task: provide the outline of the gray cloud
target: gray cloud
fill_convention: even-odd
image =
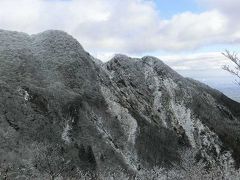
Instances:
[[[238,16],[240,13],[239,9],[240,7],[240,1],[238,0],[198,0],[200,4],[211,9],[216,9],[220,11],[228,16]]]

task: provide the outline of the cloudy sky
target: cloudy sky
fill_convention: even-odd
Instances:
[[[192,77],[207,83],[215,87],[232,85],[234,80],[232,76],[222,70],[220,66],[229,62],[220,54],[226,49],[232,51],[239,52],[240,48],[240,23],[237,22],[240,15],[240,0],[0,0],[0,28],[2,29],[22,31],[31,34],[37,33],[49,29],[58,29],[63,30],[69,33],[79,40],[86,50],[104,61],[109,60],[114,53],[122,53],[139,57],[146,55],[152,55],[158,57],[182,74],[188,76]]]

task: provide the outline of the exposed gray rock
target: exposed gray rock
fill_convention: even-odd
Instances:
[[[136,175],[141,170],[158,166],[170,169],[181,164],[181,153],[187,149],[193,149],[198,151],[196,161],[203,160],[206,166],[223,167],[234,162],[237,167],[240,162],[240,104],[230,99],[221,93],[197,81],[183,77],[155,57],[131,58],[124,55],[117,55],[105,64],[101,63],[84,50],[82,46],[71,36],[61,31],[48,31],[32,36],[22,33],[0,30],[0,157],[0,164],[10,164],[11,170],[16,174],[11,174],[11,179],[23,174],[28,177],[39,172],[46,175],[36,160],[37,154],[45,153],[52,148],[57,147],[61,149],[49,157],[58,156],[57,161],[61,164],[68,166],[60,173],[64,177],[75,176],[79,170],[86,170],[92,173],[106,169],[114,170],[119,167],[128,174]],[[63,158],[61,163],[59,157]]]

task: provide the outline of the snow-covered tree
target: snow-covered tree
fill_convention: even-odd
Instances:
[[[239,86],[240,84],[240,60],[236,53],[231,53],[227,50],[223,53],[221,53],[233,63],[234,67],[230,67],[229,65],[225,65],[224,64],[223,69],[229,72],[235,76],[237,77],[236,81],[238,84]]]
[[[207,173],[205,169],[205,165],[202,160],[197,161],[196,158],[197,153],[198,151],[194,149],[187,149],[186,151],[182,153],[181,161],[180,166],[181,170],[180,173],[183,178],[184,176],[184,179],[189,180],[196,179],[194,180],[203,179],[204,175],[208,174]]]

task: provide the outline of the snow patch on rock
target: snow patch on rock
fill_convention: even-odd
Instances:
[[[147,64],[144,69],[144,71],[145,81],[149,82],[153,82],[148,86],[153,90],[153,98],[154,96],[153,105],[153,109],[154,113],[158,115],[160,118],[163,126],[166,127],[167,127],[167,124],[165,120],[166,118],[165,114],[161,111],[159,112],[160,109],[163,109],[162,100],[162,92],[160,91],[161,83],[159,78],[153,67],[153,62],[151,61],[149,61],[150,65]]]
[[[175,116],[176,120],[171,122],[173,122],[173,126],[177,126],[178,125],[182,126],[189,140],[192,147],[195,148],[196,146],[196,144],[194,136],[194,125],[191,118],[191,113],[190,109],[188,109],[182,104],[177,104],[172,100],[171,99],[171,104],[172,110]]]
[[[27,101],[30,99],[30,95],[29,94],[26,90],[21,87],[20,86],[17,90],[17,91],[19,94],[19,95],[23,96],[24,100]]]
[[[216,164],[217,161],[223,168],[233,164],[234,162],[230,151],[226,151],[223,153],[221,153],[221,149],[222,143],[217,135],[213,132],[198,119],[191,116],[191,111],[184,106],[182,102],[182,104],[178,104],[171,100],[171,104],[172,110],[176,119],[172,122],[174,127],[178,127],[179,124],[183,129],[184,129],[185,133],[189,140],[190,144],[193,148],[197,148],[200,149],[201,155],[203,157],[207,159],[209,163]],[[214,157],[213,153],[217,155]]]
[[[67,144],[71,143],[71,138],[69,136],[69,131],[72,129],[70,125],[69,126],[69,121],[67,121],[66,125],[63,130],[62,135],[63,136],[61,136],[63,141]]]
[[[217,135],[213,132],[198,119],[195,120],[195,125],[194,125],[197,132],[197,143],[199,147],[200,150],[201,148],[201,153],[203,157],[207,158],[210,163],[211,161],[214,165],[216,160],[216,159],[213,159],[213,156],[206,151],[208,150],[215,150],[216,156],[221,166],[226,169],[229,165],[233,165],[234,161],[231,155],[231,153],[230,151],[226,151],[223,153],[221,153],[221,149],[222,143]]]
[[[227,164],[233,164],[233,160],[230,152],[221,153],[222,142],[220,141],[219,137],[206,126],[198,119],[194,117],[190,109],[184,105],[184,101],[180,102],[176,102],[174,97],[176,96],[177,85],[172,79],[168,78],[163,80],[163,84],[167,91],[170,96],[170,103],[169,101],[170,108],[174,116],[172,123],[173,127],[178,128],[182,127],[192,147],[200,149],[202,157],[204,157],[213,164],[220,163],[223,168]],[[210,94],[206,93],[206,100],[213,104],[216,103]],[[216,154],[216,157],[213,157],[213,154]]]
[[[118,120],[119,120],[121,125],[124,130],[125,133],[128,137],[128,142],[135,144],[136,133],[137,129],[138,126],[136,121],[130,114],[127,109],[123,107],[118,103],[115,101],[114,100],[113,94],[110,91],[110,90],[104,87],[101,87],[102,92],[109,107],[109,112],[110,112],[114,115],[112,116],[116,116]]]
[[[194,136],[194,125],[193,121],[191,117],[191,113],[190,109],[186,108],[183,103],[184,102],[178,103],[177,103],[174,101],[175,91],[177,87],[177,85],[172,79],[168,78],[163,80],[163,84],[165,87],[171,99],[170,100],[170,106],[175,119],[172,120],[172,125],[177,128],[180,126],[184,129],[186,136],[187,136],[191,146],[194,148],[196,147],[196,144]]]
[[[118,103],[116,102],[116,98],[111,92],[108,88],[101,86],[101,90],[104,97],[108,105],[109,111],[113,116],[117,117],[117,118],[121,125],[127,137],[126,147],[122,150],[118,148],[116,148],[114,144],[110,139],[112,139],[110,134],[107,130],[103,128],[103,124],[104,123],[100,122],[97,123],[101,126],[98,126],[98,130],[104,135],[103,137],[107,139],[108,142],[115,151],[120,154],[126,164],[130,165],[133,170],[136,170],[137,156],[137,154],[134,149],[135,142],[138,126],[137,122],[130,114],[127,109],[123,107]],[[99,121],[100,120],[101,121],[101,119],[97,120]]]
[[[174,96],[175,92],[174,92],[177,87],[177,85],[172,79],[168,78],[163,80],[163,84],[165,87],[167,91],[171,97],[172,99]]]

